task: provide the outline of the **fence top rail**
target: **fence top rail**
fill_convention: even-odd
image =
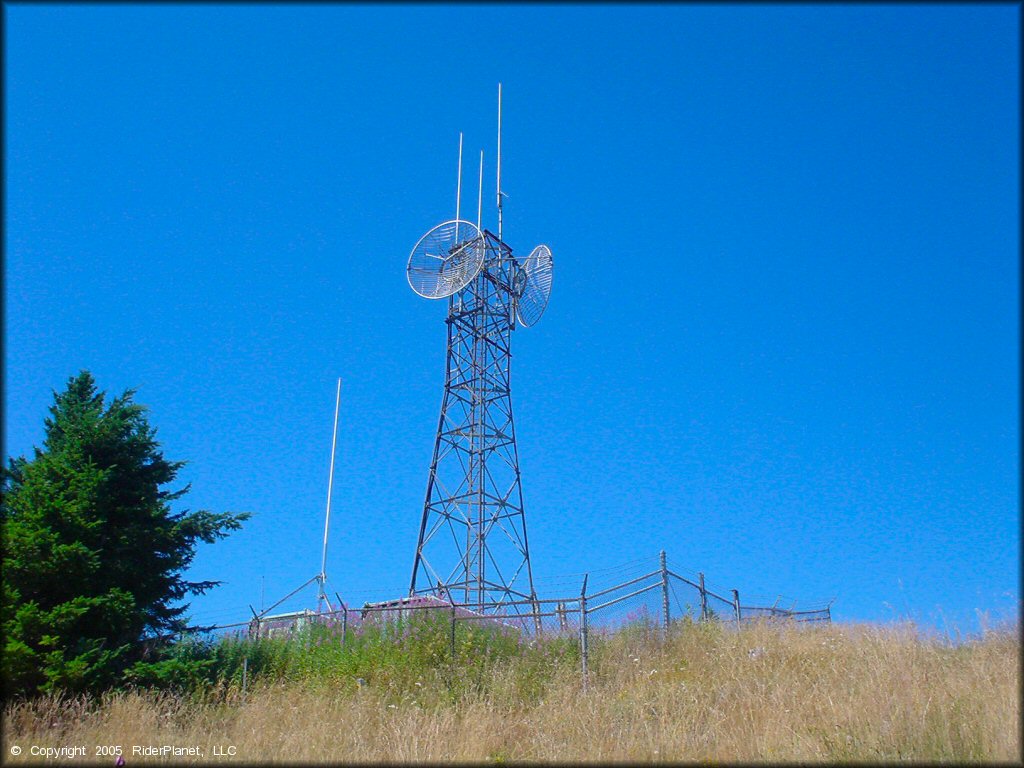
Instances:
[[[226,629],[248,627],[254,622],[251,619],[247,621],[221,625],[206,626],[202,627],[190,628],[183,631],[182,634],[187,634],[199,632],[211,632],[217,630],[222,630]]]
[[[660,569],[614,586],[599,591],[586,596],[587,601],[595,598],[623,588],[653,577],[662,575]]]
[[[669,576],[673,577],[699,590],[700,589],[700,585],[670,570],[667,571]],[[707,591],[706,587],[704,591]]]
[[[805,608],[798,610],[790,608],[784,608],[761,605],[751,605],[741,604],[741,608],[745,610],[771,612],[782,614],[800,614],[825,613],[831,610],[829,606],[818,608]]]
[[[505,600],[480,604],[471,602],[467,603],[454,602],[455,607],[460,608],[489,610],[488,609],[510,606],[531,606],[545,604],[556,604],[560,602],[578,602],[579,594],[568,597],[545,598],[514,600]],[[443,598],[438,598],[439,602],[427,604],[415,604],[401,603],[396,600],[366,603],[360,608],[352,607],[348,610],[358,611],[367,609],[378,610],[419,609],[433,609],[441,607],[451,607],[452,602]]]
[[[628,599],[639,595],[657,588],[662,585],[656,583],[641,588],[633,592],[613,599],[596,606],[587,608],[587,613],[592,613]]]
[[[728,604],[733,605],[734,603],[733,599],[724,597],[709,589],[705,587],[704,592],[708,595]]]
[[[816,609],[812,609],[797,611],[788,611],[787,613],[790,615],[809,615],[816,614],[825,615],[830,614],[830,608],[826,607],[827,608]]]
[[[702,588],[700,584],[694,582],[668,569],[667,574],[689,585],[698,590],[702,590],[704,594],[715,598],[725,603],[733,604],[733,599],[725,597],[708,588],[707,584]]]

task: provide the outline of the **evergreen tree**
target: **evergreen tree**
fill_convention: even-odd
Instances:
[[[170,505],[190,489],[165,490],[185,463],[165,460],[143,406],[134,403],[132,389],[106,403],[91,374],[85,371],[69,380],[66,391],[56,395],[46,422],[43,449],[35,448],[33,459],[12,458],[3,478],[3,497],[0,509],[4,535],[3,591],[0,615],[5,639],[2,673],[8,695],[52,691],[97,691],[124,681],[126,671],[143,658],[147,640],[185,630],[187,605],[181,599],[210,590],[218,581],[189,582],[181,576],[193,559],[197,542],[211,543],[240,528],[248,513],[172,512]]]

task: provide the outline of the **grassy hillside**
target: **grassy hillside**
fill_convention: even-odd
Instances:
[[[572,639],[532,646],[478,632],[459,635],[455,662],[441,628],[359,639],[342,648],[327,638],[223,644],[211,655],[210,682],[178,693],[145,691],[109,694],[100,701],[45,699],[7,706],[4,712],[5,759],[11,763],[29,760],[29,746],[85,745],[91,759],[96,745],[121,745],[128,765],[160,758],[132,755],[132,745],[199,746],[205,756],[178,760],[210,763],[215,746],[245,762],[456,761],[873,761],[1020,761],[1020,643],[1016,629],[987,633],[983,639],[954,646],[919,637],[910,626],[841,625],[806,627],[751,625],[738,631],[713,625],[679,624],[665,643],[654,628],[631,627],[607,637],[592,637],[589,691],[581,690],[578,652]],[[250,657],[246,694],[240,690],[239,659]],[[8,750],[17,743],[24,751],[15,759]]]

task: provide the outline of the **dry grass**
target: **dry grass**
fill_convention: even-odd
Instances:
[[[90,757],[98,744],[121,744],[128,764],[159,759],[132,756],[132,745],[199,745],[210,763],[214,745],[236,747],[235,759],[251,762],[652,761],[776,762],[871,761],[1020,762],[1020,640],[1016,631],[989,632],[983,640],[952,646],[919,638],[912,628],[838,625],[807,628],[752,626],[737,632],[711,626],[681,627],[665,645],[642,632],[627,632],[595,642],[588,694],[582,694],[578,670],[563,665],[545,680],[539,694],[523,697],[515,660],[492,667],[486,687],[451,700],[428,690],[443,683],[437,675],[411,690],[314,686],[292,683],[257,686],[243,698],[235,688],[207,702],[155,693],[119,693],[97,702],[46,700],[8,706],[4,712],[5,742],[25,751],[8,762],[26,761],[29,746],[86,745]]]

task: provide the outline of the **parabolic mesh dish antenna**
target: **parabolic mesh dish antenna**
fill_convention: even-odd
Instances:
[[[535,325],[546,309],[551,290],[553,271],[553,259],[551,251],[546,245],[538,245],[525,260],[515,282],[516,293],[518,298],[516,314],[520,324],[526,327]]]
[[[420,296],[430,299],[446,298],[458,292],[471,282],[484,264],[485,248],[481,231],[473,224],[467,221],[456,219],[438,225],[426,233],[412,250],[407,267],[407,279],[412,289]]]

